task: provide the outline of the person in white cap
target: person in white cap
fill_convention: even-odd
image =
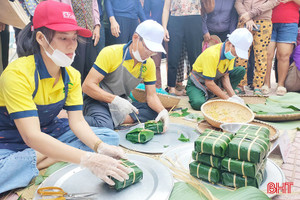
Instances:
[[[86,120],[91,126],[100,127],[105,127],[113,129],[118,126],[124,123],[129,124],[129,123],[142,122],[155,119],[157,121],[162,120],[164,123],[164,130],[166,130],[169,122],[169,116],[167,111],[161,103],[156,93],[155,84],[156,78],[156,74],[154,61],[149,57],[158,52],[165,52],[162,43],[164,35],[164,29],[160,24],[152,20],[147,20],[138,25],[131,41],[126,44],[114,45],[106,47],[100,52],[92,68],[86,78],[83,84],[84,100],[84,106],[83,110]],[[130,92],[142,81],[145,85],[147,103],[134,102],[132,104],[129,99]]]
[[[224,43],[217,44],[206,49],[203,53],[199,55],[194,64],[188,80],[186,90],[189,97],[189,102],[194,110],[200,110],[203,103],[205,103],[208,99],[216,96],[222,99],[244,104],[243,100],[235,94],[234,90],[245,75],[245,69],[239,66],[235,68],[235,58],[239,57],[244,59],[248,59],[248,52],[253,40],[252,34],[245,28],[239,28],[232,32]]]

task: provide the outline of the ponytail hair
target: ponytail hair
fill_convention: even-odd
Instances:
[[[40,52],[40,46],[38,42],[36,40],[36,35],[38,31],[42,32],[45,36],[49,43],[51,42],[54,36],[55,32],[54,30],[49,29],[45,27],[41,27],[32,31],[33,24],[31,21],[30,23],[26,25],[24,29],[18,34],[17,47],[17,51],[18,57],[22,57],[32,55]]]

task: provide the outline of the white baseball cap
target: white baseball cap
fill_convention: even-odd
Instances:
[[[162,44],[164,36],[164,30],[162,26],[157,22],[153,20],[146,20],[138,25],[135,32],[139,34],[143,39],[147,48],[152,51],[155,52],[161,52],[166,53],[164,48]]]
[[[250,31],[246,28],[239,28],[235,30],[229,35],[228,34],[228,39],[235,47],[236,52],[238,57],[242,58],[243,59],[247,59],[248,61],[248,51],[253,41],[253,37]]]

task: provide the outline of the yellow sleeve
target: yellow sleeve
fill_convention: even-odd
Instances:
[[[121,50],[115,45],[113,46],[109,46],[102,49],[100,53],[99,53],[93,66],[96,70],[104,76],[108,75],[107,74],[112,72],[116,70],[117,67],[121,64],[122,60],[122,55],[120,55],[121,52],[121,54],[123,53],[123,49],[120,53],[119,51]],[[118,58],[121,57],[121,59]]]
[[[83,100],[82,95],[81,80],[79,71],[76,70],[72,68],[70,69],[68,69],[69,79],[70,77],[70,82],[68,85],[68,95],[65,104],[64,109],[71,111],[78,110],[82,110]]]
[[[143,74],[142,78],[143,78],[145,86],[146,85],[151,85],[155,84],[156,80],[156,67],[154,62],[152,58],[151,58],[147,59],[147,60],[146,64],[143,64],[143,69],[142,67]]]
[[[37,109],[32,96],[35,89],[34,75],[31,77],[27,75],[20,71],[9,70],[2,73],[1,80],[2,93],[5,106],[12,119],[16,119],[21,118],[33,116],[38,116]]]

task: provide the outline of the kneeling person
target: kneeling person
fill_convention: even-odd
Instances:
[[[242,67],[234,67],[236,55],[244,59],[248,59],[248,52],[253,40],[252,34],[245,28],[239,28],[232,32],[227,41],[213,46],[207,49],[201,54],[198,57],[193,65],[193,68],[188,80],[186,90],[189,97],[189,102],[194,110],[200,110],[201,106],[210,98],[217,96],[222,99],[228,100],[240,103],[244,103],[242,99],[235,94],[234,90],[245,75],[245,69]],[[224,88],[226,92],[225,92],[220,88]]]
[[[156,79],[156,74],[154,61],[149,57],[158,52],[165,52],[162,43],[164,35],[164,31],[162,26],[153,20],[147,20],[138,25],[132,39],[128,44],[114,45],[104,48],[99,54],[93,66],[83,84],[84,100],[84,113],[86,121],[92,126],[101,127],[105,127],[113,129],[123,123],[132,123],[137,122],[137,117],[142,122],[155,119],[156,121],[163,120],[165,125],[164,130],[166,130],[169,120],[169,116],[167,111],[161,103],[156,93],[155,85]],[[130,103],[129,98],[130,92],[142,81],[144,82],[147,99],[147,103],[142,103],[138,102]]]

